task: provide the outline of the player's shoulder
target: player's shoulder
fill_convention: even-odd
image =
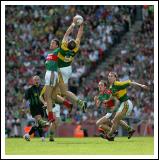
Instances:
[[[61,44],[61,48],[64,47],[64,48],[67,47],[67,40],[63,39]]]
[[[107,91],[106,89],[104,93],[106,94],[110,94],[108,95],[112,94],[112,91],[107,89]]]
[[[119,85],[123,82],[117,81],[116,81],[115,80],[114,85]]]
[[[60,49],[59,47],[55,49],[54,49],[53,53],[58,53]]]
[[[34,88],[33,84],[32,86],[29,86],[27,90],[26,88],[26,91],[29,91],[33,89]]]
[[[28,94],[31,92],[32,92],[33,88],[33,86],[30,86],[25,90],[25,94],[29,93]]]

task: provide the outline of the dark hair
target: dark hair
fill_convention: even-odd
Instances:
[[[55,41],[57,46],[59,47],[60,43],[58,39],[54,39],[51,41]]]
[[[68,47],[67,45],[68,49],[73,50],[76,46],[76,42],[74,40],[70,40],[68,43]]]

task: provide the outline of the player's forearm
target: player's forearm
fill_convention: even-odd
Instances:
[[[100,103],[98,100],[96,103],[95,101],[96,107],[99,107]]]
[[[40,100],[43,104],[44,105],[47,103],[45,102],[43,97],[41,95],[39,98]]]
[[[149,88],[145,85],[135,82],[131,82],[129,83],[140,87],[141,87],[145,89],[147,89]]]
[[[97,95],[96,97],[95,95],[94,100],[96,107],[99,107],[100,103],[100,100],[99,102]]]
[[[130,82],[130,84],[131,84],[142,87],[142,84],[135,82]]]
[[[80,43],[81,38],[83,34],[83,24],[81,24],[77,34],[76,41],[78,41]]]
[[[69,27],[66,32],[63,39],[67,39],[67,38],[73,30],[73,29],[75,25],[74,21]]]

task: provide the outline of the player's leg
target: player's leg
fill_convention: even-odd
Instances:
[[[61,90],[60,92],[59,82],[55,87],[55,89],[52,95],[52,101],[53,99],[56,103],[61,104],[63,104],[67,109],[68,107],[69,112],[73,111],[72,110],[73,105],[70,101],[65,98],[61,96]]]
[[[56,130],[60,123],[60,105],[59,104],[55,104],[55,107],[53,109],[54,114],[56,115],[56,119],[55,120],[50,127],[50,136],[49,140],[52,141],[54,141],[54,135]]]
[[[85,112],[87,107],[87,103],[84,101],[83,101],[80,99],[73,93],[69,91],[68,90],[68,81],[72,73],[72,69],[70,65],[69,67],[60,68],[59,75],[60,88],[62,96],[66,97],[71,100],[71,102],[76,104],[82,108],[80,109],[84,110],[82,111]]]
[[[98,120],[97,120],[96,124],[100,132],[101,131],[102,131],[103,129],[104,133],[110,131],[110,126],[109,128],[110,123],[111,123],[109,119],[107,119],[104,115],[103,117]]]
[[[45,96],[47,104],[48,115],[48,119],[51,121],[54,121],[55,120],[52,110],[53,103],[52,102],[52,95],[54,91],[54,86],[55,88],[56,82],[58,77],[57,72],[50,71],[46,71],[45,78],[45,83],[46,87]]]
[[[68,100],[67,99],[62,97],[63,96],[57,95],[57,101],[56,102],[60,104],[62,104],[68,109],[69,113],[72,111],[73,104]]]
[[[40,115],[42,114],[39,114],[33,117],[35,118],[37,123],[38,123],[38,126],[44,127],[49,126],[49,123],[47,121],[43,120],[42,116]]]
[[[25,139],[25,140],[30,141],[30,135],[34,133],[36,132],[34,131],[38,131],[37,125],[38,126],[42,127],[49,126],[49,123],[47,121],[43,120],[42,116],[41,112],[42,114],[42,108],[41,108],[38,106],[31,106],[30,109],[30,111],[33,118],[34,116],[36,125],[33,126],[29,132],[30,133],[28,133],[23,136]]]
[[[52,124],[51,122],[50,128],[49,141],[54,141],[54,135],[56,128],[55,123],[56,119]]]
[[[45,139],[45,134],[43,128],[40,126],[38,126],[37,129],[38,132],[40,137],[41,137],[41,140],[44,141]]]
[[[109,121],[104,115],[103,117],[98,120],[97,119],[96,125],[98,128],[99,136],[103,138],[105,138],[105,134],[109,131],[110,131],[110,128],[108,124],[109,122],[107,121]]]
[[[66,91],[66,97],[67,97],[71,100],[73,101],[71,102],[78,104],[76,105],[80,106],[83,111],[84,112],[85,112],[87,107],[87,103],[84,101],[78,98],[75,94],[70,91]],[[67,85],[66,83],[65,85]]]
[[[130,139],[135,132],[136,130],[129,126],[125,121],[121,120],[120,120],[119,124],[126,130],[128,131],[128,139]],[[131,112],[132,112],[133,106],[132,102],[129,100],[127,102],[129,107],[128,108],[128,112],[127,110],[126,116],[130,116]]]
[[[133,134],[135,131],[135,130],[128,125],[125,121],[121,120],[120,119],[119,125],[123,127],[127,132],[128,130],[128,139],[130,139]]]
[[[37,132],[37,126],[32,126],[28,134],[27,132],[23,137],[26,141],[30,141],[30,136],[34,133],[35,133],[36,130]]]
[[[42,106],[30,106],[30,112],[32,116],[33,117],[34,117],[39,126],[44,127],[44,126],[48,126],[49,124],[47,121],[43,120],[43,119],[41,115],[43,108],[42,110]]]
[[[126,102],[121,103],[120,107],[116,113],[116,114],[113,120],[112,119],[112,123],[113,123],[110,131],[107,135],[108,140],[113,134],[116,130],[120,122],[120,120],[124,119],[123,118],[131,113],[133,105],[132,107],[132,103],[129,103],[129,101],[124,101]]]
[[[61,72],[59,72],[59,77],[60,75],[59,81],[60,79],[59,84],[59,85],[61,92],[61,94],[62,96],[67,98],[71,100],[71,102],[76,104],[82,108],[80,109],[84,110],[82,111],[85,112],[87,107],[87,103],[84,101],[83,101],[80,99],[73,93],[69,91],[68,90],[68,76],[64,75],[63,74],[63,77]]]

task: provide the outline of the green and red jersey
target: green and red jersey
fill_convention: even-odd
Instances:
[[[53,71],[58,71],[58,62],[57,64],[58,58],[58,53],[60,49],[61,48],[58,48],[52,51],[47,51],[47,55],[45,64],[46,70]]]
[[[98,96],[98,100],[103,103],[104,103],[105,107],[109,110],[109,109],[112,110],[113,109],[115,105],[115,101],[113,100],[112,99],[105,103],[104,100],[108,100],[110,97],[112,93],[110,90],[103,90],[105,91],[101,92],[100,93]]]

